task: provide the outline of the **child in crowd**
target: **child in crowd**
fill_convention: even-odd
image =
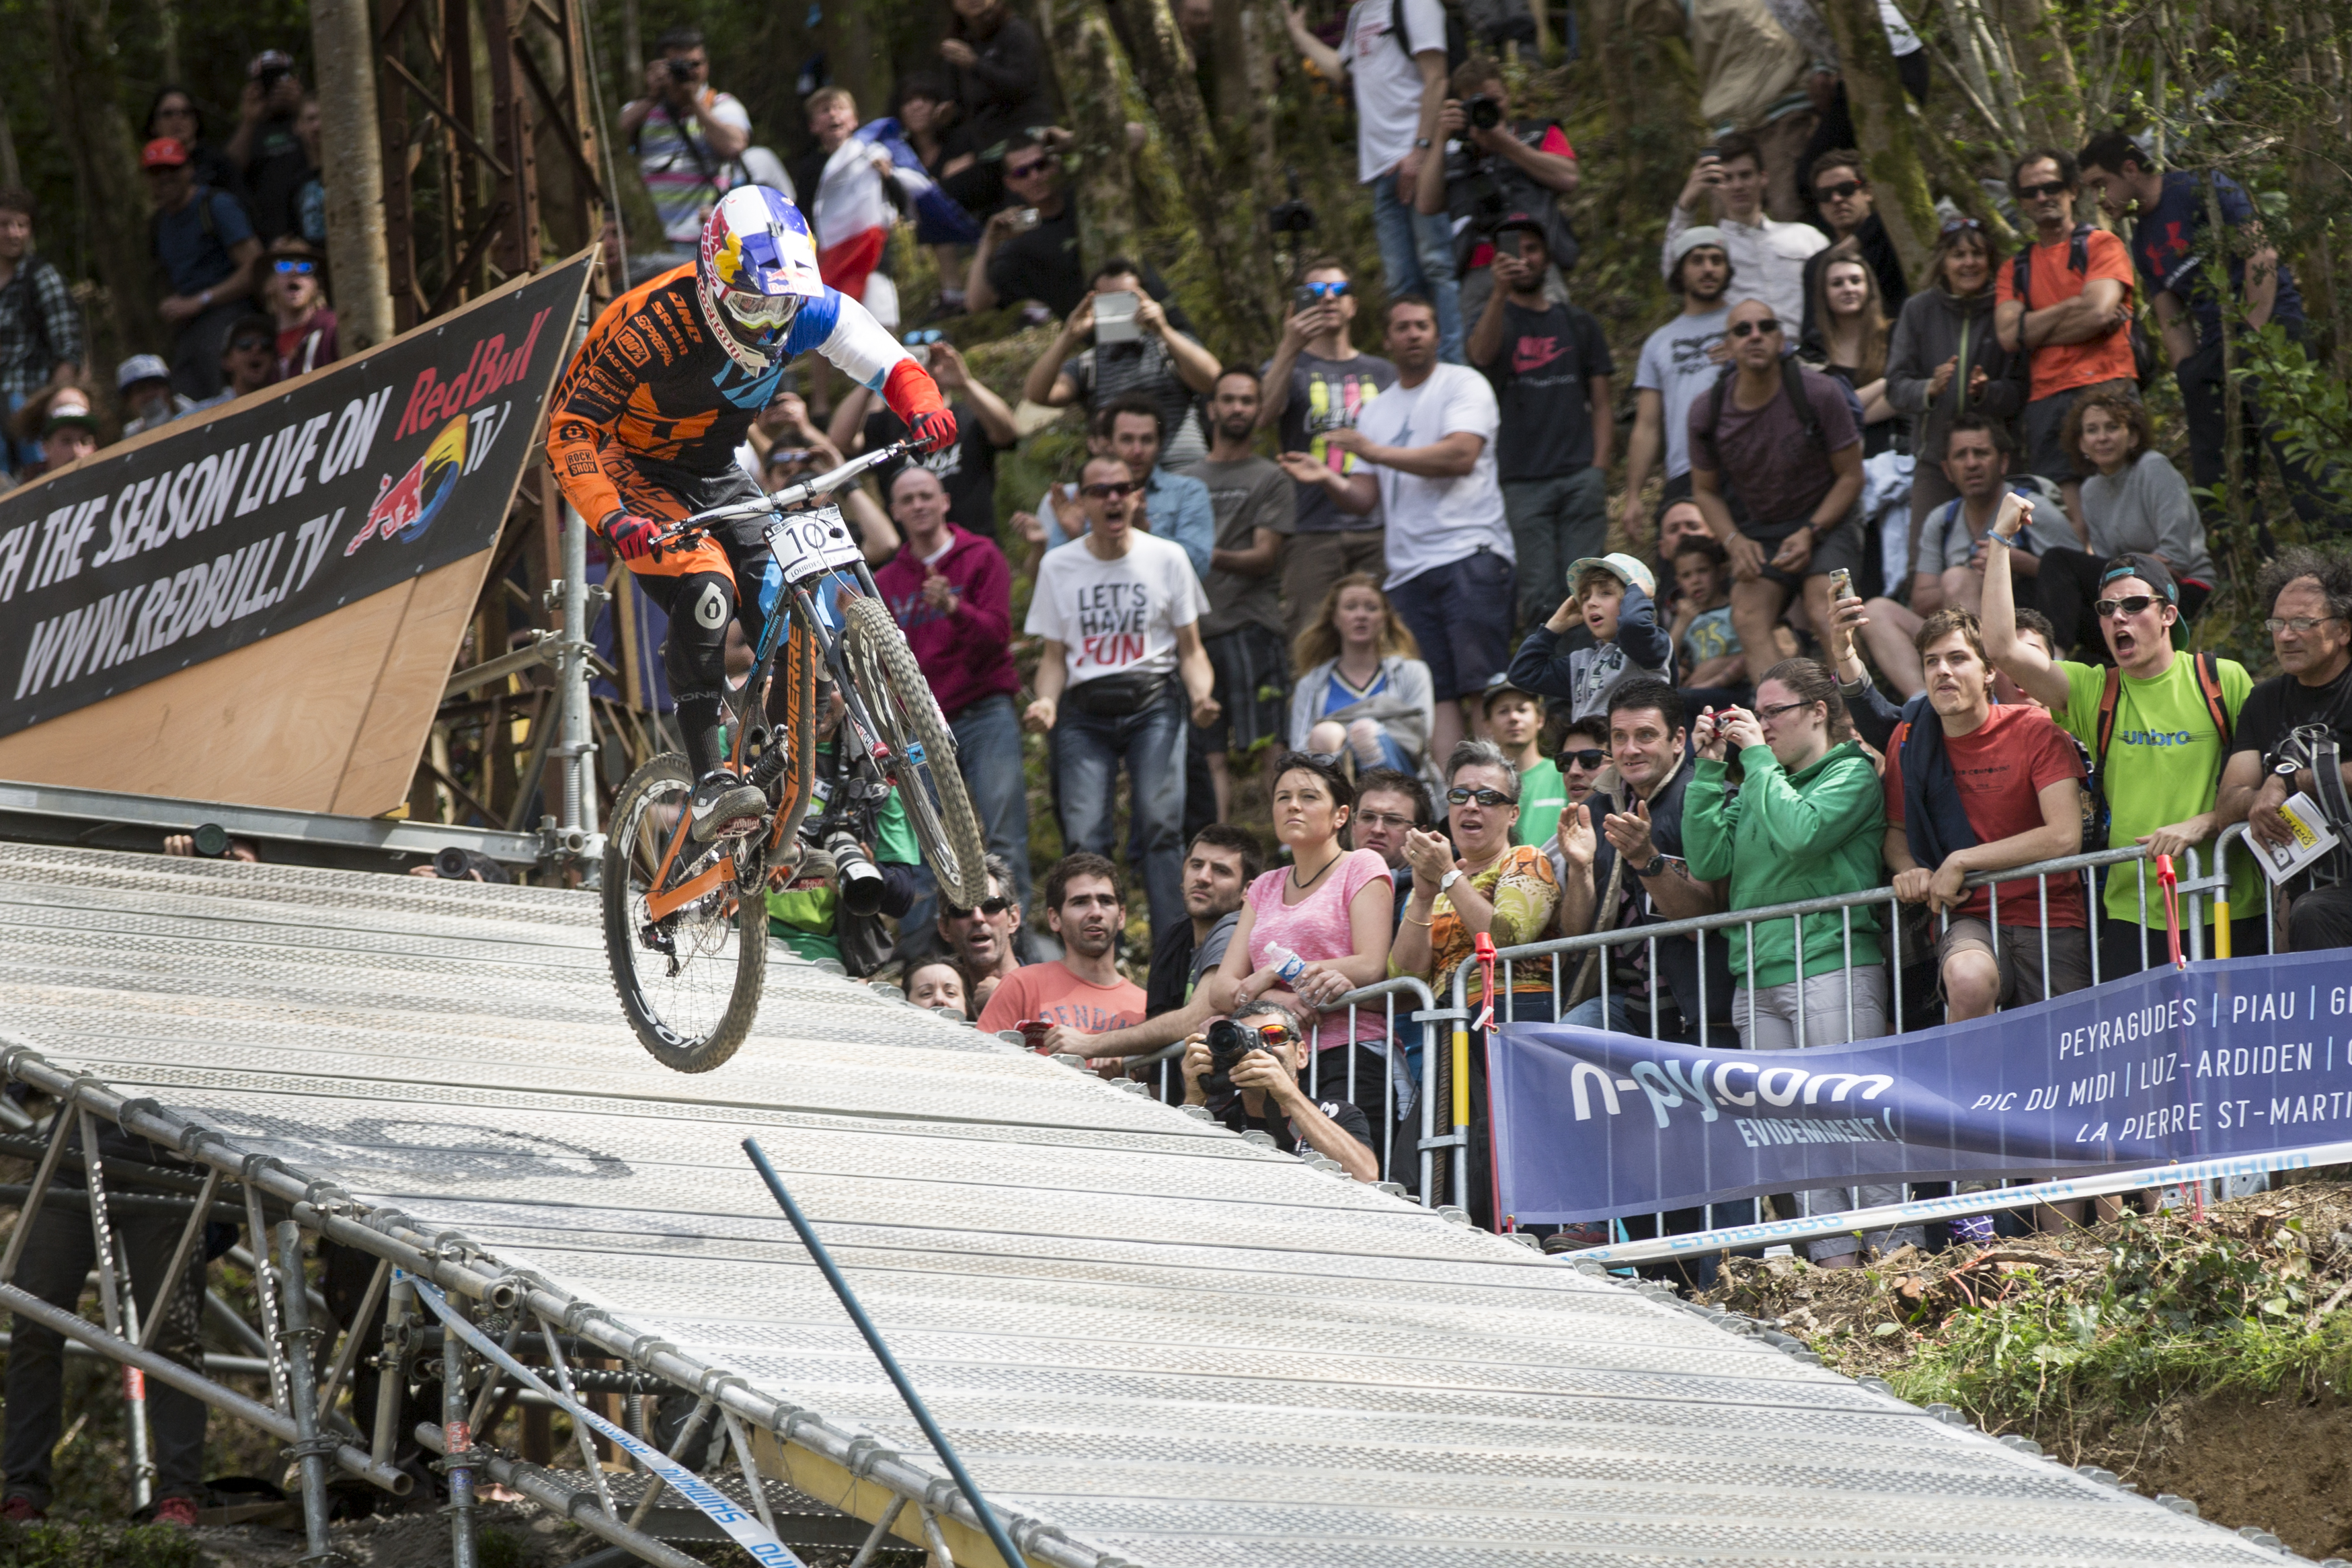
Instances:
[[[1658,624],[1654,601],[1656,582],[1648,567],[1628,553],[1576,560],[1567,573],[1574,591],[1543,625],[1528,634],[1513,662],[1508,676],[1511,686],[1567,701],[1570,723],[1604,715],[1609,689],[1622,677],[1637,671],[1671,680],[1674,661],[1672,639]],[[1563,636],[1580,621],[1594,640],[1592,647],[1570,650],[1560,647]]]
[[[1730,616],[1727,556],[1721,544],[1711,538],[1686,539],[1677,545],[1671,562],[1680,595],[1669,636],[1685,673],[1685,687],[1735,693],[1746,687],[1744,653]],[[1744,705],[1736,695],[1708,703],[1717,707]]]

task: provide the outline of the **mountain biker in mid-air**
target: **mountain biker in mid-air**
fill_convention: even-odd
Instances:
[[[690,514],[761,495],[734,456],[794,354],[813,349],[883,398],[929,451],[952,445],[957,426],[929,375],[861,305],[822,282],[810,231],[793,203],[774,190],[751,184],[727,192],[705,226],[698,262],[665,272],[618,298],[596,321],[556,390],[547,448],[564,495],[669,617],[665,663],[695,784],[689,829],[697,840],[753,829],[767,807],[762,793],[725,766],[720,731],[727,626],[740,616],[755,648],[782,587],[761,517],[726,521],[687,548],[660,548],[657,537]]]

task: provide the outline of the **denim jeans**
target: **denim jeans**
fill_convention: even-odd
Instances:
[[[1055,725],[1055,763],[1066,849],[1108,856],[1113,851],[1115,792],[1119,766],[1124,762],[1130,782],[1132,813],[1154,936],[1186,916],[1181,896],[1181,827],[1186,794],[1187,701],[1181,683],[1171,680],[1161,700],[1139,714],[1097,718],[1064,704]]]
[[[1012,697],[999,693],[970,703],[949,720],[957,750],[959,766],[990,853],[1003,857],[1013,868],[1013,886],[1003,890],[1026,910],[1030,889],[1027,809],[1019,718]],[[905,957],[926,956],[941,949],[937,931],[937,879],[927,865],[918,869],[918,899],[899,925],[898,952]]]
[[[1528,627],[1543,624],[1570,591],[1564,575],[1573,561],[1600,554],[1605,549],[1609,525],[1605,476],[1599,468],[1588,467],[1570,473],[1540,479],[1506,481],[1500,487],[1515,545],[1520,624]]]
[[[1390,299],[1413,292],[1428,298],[1435,307],[1441,357],[1449,363],[1465,363],[1465,333],[1451,218],[1446,214],[1424,215],[1413,209],[1409,196],[1400,201],[1399,176],[1393,169],[1371,181],[1375,227],[1386,291]]]

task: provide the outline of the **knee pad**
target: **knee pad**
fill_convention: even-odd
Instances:
[[[692,573],[679,578],[671,601],[669,631],[665,651],[665,668],[675,695],[717,693],[724,689],[726,634],[736,615],[733,585],[725,576],[709,573]]]

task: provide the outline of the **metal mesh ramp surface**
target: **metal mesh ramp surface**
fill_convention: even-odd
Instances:
[[[925,1444],[736,1146],[758,1134],[990,1496],[1061,1531],[1057,1560],[1185,1568],[1493,1568],[1667,1563],[2117,1565],[2279,1563],[2281,1555],[1714,1327],[1699,1313],[1586,1275],[806,967],[774,964],[755,1036],[719,1072],[684,1078],[655,1065],[622,1024],[599,948],[593,895],[0,845],[0,1025],[52,1060],[219,1131],[233,1145],[472,1241],[683,1352],[920,1461]]]

